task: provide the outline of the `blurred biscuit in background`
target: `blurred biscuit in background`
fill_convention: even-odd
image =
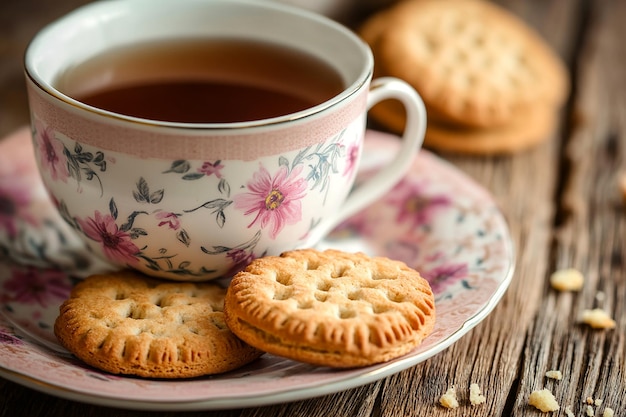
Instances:
[[[393,76],[405,80],[420,93],[428,110],[429,120],[425,145],[436,150],[467,154],[502,154],[518,152],[536,145],[548,139],[554,131],[559,112],[569,93],[569,76],[565,65],[538,34],[520,19],[502,8],[484,0],[406,0],[374,14],[357,29],[361,37],[371,46],[376,61],[375,76]],[[375,106],[371,113],[374,120],[394,132],[400,132],[404,125],[404,110],[399,104],[388,101]]]

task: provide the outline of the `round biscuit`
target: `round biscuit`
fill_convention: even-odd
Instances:
[[[538,106],[519,113],[509,124],[488,128],[472,128],[455,125],[446,122],[436,116],[429,116],[424,142],[424,147],[437,151],[469,155],[500,155],[517,153],[531,148],[550,139],[556,129],[558,120],[558,113],[555,109],[544,106]],[[397,133],[401,132],[404,128],[405,116],[403,109],[394,102],[388,102],[375,106],[371,111],[372,117],[387,128]]]
[[[561,60],[535,31],[513,14],[498,6],[482,0],[409,0],[399,4],[386,20],[388,27],[377,30],[375,58],[388,74],[405,80],[419,92],[427,106],[454,123],[475,127],[488,127],[507,124],[519,112],[538,103],[556,107],[562,104],[569,91],[569,76]]]
[[[223,319],[223,301],[226,290],[214,283],[191,283],[164,281],[150,278],[129,270],[92,276],[80,282],[73,289],[69,299],[62,304],[59,315],[55,322],[54,331],[60,343],[82,361],[96,368],[115,374],[124,374],[155,378],[185,378],[225,372],[239,367],[259,357],[262,353],[241,341],[228,328]]]
[[[513,154],[530,149],[548,140],[556,129],[557,121],[556,113],[551,109],[546,109],[542,112],[538,111],[527,113],[529,117],[525,121],[515,121],[507,125],[498,126],[491,128],[461,128],[444,124],[430,123],[428,127],[424,142],[424,146],[437,151],[469,155],[502,155]]]
[[[284,252],[281,256],[259,258],[234,277],[228,289],[224,309],[227,324],[236,335],[251,345],[270,353],[295,360],[323,366],[340,367],[357,367],[387,361],[407,353],[419,345],[432,330],[435,322],[434,296],[428,283],[418,272],[395,260],[333,250],[319,251],[311,249]]]

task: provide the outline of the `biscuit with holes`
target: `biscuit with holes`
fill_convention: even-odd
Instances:
[[[121,271],[115,273],[92,276],[78,283],[73,289],[69,298],[60,306],[60,314],[55,322],[54,331],[60,343],[82,361],[101,370],[116,374],[125,374],[156,378],[184,378],[225,372],[240,367],[263,354],[237,338],[226,326],[223,315],[223,303],[226,290],[214,283],[189,283],[165,281],[149,278],[133,271]]]
[[[419,92],[428,108],[444,117],[446,121],[469,127],[489,127],[507,124],[520,111],[539,103],[556,109],[563,103],[569,91],[569,79],[565,66],[538,34],[510,12],[489,2],[480,0],[410,0],[400,3],[375,21],[365,23],[360,33],[371,44],[377,63],[389,75],[404,79]]]
[[[317,365],[344,368],[362,366],[387,361],[405,354],[418,346],[433,329],[435,318],[434,296],[428,282],[417,272],[401,262],[381,257],[370,257],[360,253],[349,253],[333,250],[319,251],[310,249],[285,252],[281,255],[256,259],[248,267],[233,278],[225,297],[224,312],[227,324],[238,337],[261,350],[284,357]]]

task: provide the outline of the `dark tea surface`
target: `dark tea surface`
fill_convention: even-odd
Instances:
[[[211,39],[207,40],[185,40],[135,45],[108,51],[67,70],[56,82],[56,87],[66,94],[82,102],[98,108],[126,115],[160,121],[195,123],[225,123],[258,120],[294,113],[317,105],[340,93],[344,87],[341,77],[331,66],[320,59],[286,47],[253,41],[229,39]]]

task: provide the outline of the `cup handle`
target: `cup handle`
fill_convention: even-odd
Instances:
[[[421,98],[415,90],[405,82],[399,79],[391,77],[381,77],[372,81],[367,101],[367,110],[371,109],[377,103],[387,99],[398,99],[403,105],[406,112],[406,123],[402,138],[402,145],[392,160],[372,177],[352,191],[336,215],[326,224],[319,225],[316,231],[320,239],[339,223],[381,197],[402,179],[410,167],[423,142],[426,129],[426,111],[425,106]]]

